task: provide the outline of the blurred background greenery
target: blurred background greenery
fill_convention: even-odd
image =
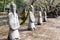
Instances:
[[[8,7],[7,6],[11,3],[9,2],[14,1],[17,7],[17,12],[20,18],[21,15],[21,20],[22,20],[21,24],[23,24],[26,20],[28,17],[28,15],[30,8],[31,3],[34,1],[34,4],[33,5],[35,9],[35,11],[39,11],[39,7],[44,8],[46,8],[44,9],[48,12],[47,13],[52,11],[54,9],[58,7],[60,7],[60,0],[0,0],[0,14],[2,14],[7,12]],[[26,13],[27,15],[25,15]],[[53,8],[53,9],[52,10],[52,8]],[[25,11],[26,11],[26,12],[25,13]],[[3,13],[1,13],[1,12],[2,12]]]

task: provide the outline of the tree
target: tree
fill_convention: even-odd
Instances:
[[[30,0],[15,0],[15,2],[17,6],[17,11],[19,15],[20,17],[21,15],[21,21],[22,19],[21,25],[22,23],[23,25],[28,17],[28,13],[29,15],[28,10],[29,12],[29,8],[30,2],[29,4]],[[31,0],[31,1],[32,1],[33,0]]]

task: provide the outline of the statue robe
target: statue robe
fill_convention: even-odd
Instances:
[[[43,20],[42,13],[40,10],[39,12],[38,16],[39,14],[38,18],[38,22],[39,26],[41,24],[43,24]]]
[[[31,29],[35,28],[35,23],[34,25],[35,20],[35,16],[34,16],[33,12],[30,11],[29,16],[29,28],[33,28]]]
[[[9,23],[10,31],[9,30],[10,39],[13,40],[16,38],[20,39],[19,31],[17,30],[21,27],[20,26],[18,18],[18,16],[15,11],[14,14],[11,12],[10,11],[8,15],[9,19]]]

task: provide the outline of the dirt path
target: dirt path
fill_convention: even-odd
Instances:
[[[19,29],[21,29],[20,32],[21,40],[60,40],[60,17],[57,18],[48,18],[48,21],[43,23],[43,25],[36,25],[36,30],[34,31],[28,31],[27,29],[28,25],[27,27],[27,21],[26,24],[20,26],[22,27]],[[9,29],[7,25],[2,25],[4,26],[0,26],[0,40],[4,40],[7,39]]]

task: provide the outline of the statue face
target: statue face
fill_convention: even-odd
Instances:
[[[10,8],[11,12],[12,12],[16,11],[16,4],[15,6],[14,2],[11,2]]]
[[[10,8],[11,12],[15,12],[13,10],[13,5],[10,5]]]

